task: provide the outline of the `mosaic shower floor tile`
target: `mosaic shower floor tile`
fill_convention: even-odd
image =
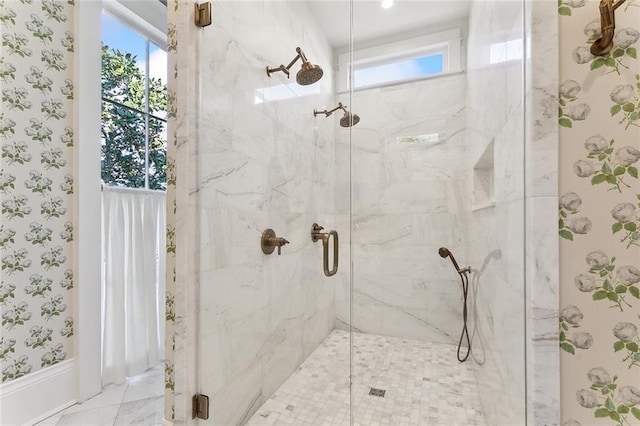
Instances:
[[[254,415],[247,424],[252,426],[273,425],[333,425],[346,426],[350,424],[350,403],[353,398],[353,425],[395,425],[399,426],[432,425],[485,426],[473,371],[470,365],[458,363],[455,346],[367,334],[353,333],[353,354],[349,350],[350,333],[335,329],[297,370]],[[354,382],[352,396],[349,391],[350,355],[352,359]]]

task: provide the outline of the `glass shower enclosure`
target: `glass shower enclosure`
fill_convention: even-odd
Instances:
[[[197,93],[177,93],[195,121],[197,138],[189,177],[193,180],[196,256],[193,260],[199,288],[197,304],[197,390],[209,398],[209,417],[195,422],[215,425],[310,424],[468,425],[525,424],[524,117],[525,10],[522,1],[264,1],[212,1],[213,25],[190,31],[195,44]]]

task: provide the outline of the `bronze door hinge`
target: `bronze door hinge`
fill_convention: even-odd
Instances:
[[[192,418],[197,418],[205,420],[209,419],[209,396],[201,394],[195,394],[192,399]]]
[[[199,4],[195,4],[194,22],[197,27],[205,27],[211,25],[212,21],[211,3],[209,2]]]

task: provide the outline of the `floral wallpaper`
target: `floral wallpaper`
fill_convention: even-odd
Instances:
[[[560,82],[558,102],[560,137],[560,187],[559,216],[561,299],[559,331],[561,354],[561,396],[562,424],[566,426],[607,425],[640,425],[640,183],[638,172],[640,165],[640,61],[637,56],[640,45],[640,0],[627,0],[616,12],[616,30],[613,49],[606,56],[598,57],[591,55],[590,45],[601,36],[598,0],[561,0],[558,6],[560,25]]]
[[[73,33],[73,1],[51,0],[0,0],[0,31],[2,42],[0,64],[0,89],[2,97],[0,112],[0,143],[2,152],[0,166],[0,196],[1,204],[0,241],[1,274],[0,289],[0,368],[3,383],[63,361],[73,353],[72,273],[72,243],[74,234],[72,212],[73,180],[72,174],[73,126],[73,63],[74,42]]]
[[[167,100],[169,142],[167,146],[167,213],[166,218],[167,222],[166,239],[167,244],[166,263],[167,272],[166,287],[166,303],[165,307],[166,323],[165,331],[166,335],[165,342],[165,385],[164,418],[172,421],[176,421],[175,404],[175,355],[176,311],[175,307],[176,279],[176,177],[177,119],[176,90],[178,73],[177,42],[176,27],[174,23],[177,19],[178,1],[167,3],[168,18],[167,39],[167,68],[174,71],[169,73]]]

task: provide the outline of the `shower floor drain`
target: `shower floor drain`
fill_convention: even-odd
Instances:
[[[380,397],[384,397],[386,392],[386,390],[374,388],[371,388],[369,394],[370,395]]]

